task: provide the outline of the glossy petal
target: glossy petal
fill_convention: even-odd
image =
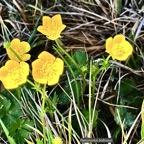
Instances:
[[[29,43],[28,43],[24,41],[21,42],[18,38],[14,38],[10,43],[10,48],[7,48],[6,50],[8,55],[11,60],[14,60],[18,62],[22,61],[26,61],[30,59],[30,55],[25,53],[28,52],[30,50],[30,46]],[[18,58],[19,56],[20,58],[20,59]]]
[[[4,66],[0,68],[0,78],[1,82],[4,78],[6,78],[8,74],[8,72],[7,70]]]
[[[48,16],[43,16],[42,21],[44,27],[48,27],[48,24],[51,23],[51,18]]]
[[[59,80],[60,75],[55,74],[57,73],[51,72],[48,77],[47,80],[48,82],[46,83],[50,86],[57,84]]]
[[[47,82],[47,74],[45,74],[46,72],[44,71],[48,70],[46,71],[50,70],[46,68],[46,66],[45,62],[39,59],[38,59],[33,62],[32,63],[32,74],[35,81],[42,84],[46,84]]]
[[[60,75],[62,75],[64,67],[64,63],[60,58],[56,58],[56,59],[51,67],[52,67],[50,72],[48,76],[48,85],[56,85],[54,84],[58,83]]]
[[[62,74],[64,68],[64,64],[62,60],[60,58],[56,58],[51,54],[45,51],[39,54],[38,59],[33,62],[32,63],[32,74],[35,81],[42,84],[54,85],[54,84],[58,83],[60,75]]]
[[[54,70],[55,68],[55,70],[59,76],[60,75],[63,73],[64,67],[64,63],[60,58],[56,58],[56,59],[53,64],[52,66]]]
[[[37,31],[41,32],[42,34],[48,36],[46,35],[50,35],[50,33],[47,28],[47,27],[42,26],[38,26]]]
[[[38,57],[38,58],[42,60],[47,61],[47,60],[51,62],[50,63],[52,62],[53,63],[55,59],[55,57],[51,54],[46,51],[41,52]]]
[[[9,70],[13,69],[15,67],[19,67],[19,63],[17,62],[12,60],[8,60],[5,65],[5,67]]]
[[[115,59],[122,61],[125,61],[132,53],[133,49],[131,45],[128,41],[123,41],[125,42],[121,43],[121,50],[119,51],[115,51],[114,58]]]
[[[18,88],[18,84],[16,83],[14,83],[16,82],[11,79],[10,80],[8,76],[7,78],[5,78],[2,82],[5,88],[8,89],[13,89]]]
[[[111,37],[107,39],[106,42],[106,52],[109,53],[110,53],[110,51],[113,46],[113,38]]]
[[[20,40],[17,38],[15,38],[11,41],[10,46],[10,47],[15,49],[20,43]]]
[[[122,61],[124,61],[132,54],[133,50],[133,48],[131,44],[126,40],[125,41],[125,37],[123,35],[119,34],[120,35],[116,35],[113,40],[113,38],[111,38],[111,37],[106,40],[106,52],[109,53],[112,58],[115,59]]]
[[[28,61],[30,59],[31,55],[29,54],[23,54],[21,57],[22,61]]]
[[[23,40],[20,44],[20,46],[22,49],[23,53],[25,53],[29,51],[30,51],[30,47],[29,43],[28,43],[24,41]]]
[[[25,62],[20,62],[20,67],[22,70],[24,76],[28,76],[29,74],[29,65]]]
[[[29,65],[27,63],[23,62],[18,63],[18,62],[12,60],[8,60],[5,65],[6,66],[3,66],[0,70],[0,80],[1,80],[3,84],[6,89],[12,89],[16,88],[20,85],[24,84],[26,82],[28,74],[29,74]]]
[[[52,17],[52,23],[54,23],[58,25],[58,26],[61,25],[62,25],[62,19],[60,14],[58,14]]]
[[[117,44],[122,42],[125,41],[125,36],[121,34],[119,34],[115,36],[114,39],[114,44]]]
[[[60,37],[61,32],[63,31],[66,26],[66,24],[65,26],[62,22],[61,16],[62,15],[58,14],[56,15],[51,18],[47,16],[43,16],[42,21],[42,26],[38,26],[37,30],[43,34],[47,36],[46,37],[52,40],[55,40]]]

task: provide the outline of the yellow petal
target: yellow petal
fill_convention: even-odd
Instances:
[[[131,55],[133,51],[133,47],[132,46],[128,41],[124,41],[123,43],[124,47],[124,51],[123,55],[119,56],[116,57],[117,60],[124,61]]]
[[[2,82],[2,80],[6,78],[4,77],[7,77],[8,72],[6,68],[4,67],[6,66],[4,66],[0,68],[0,79]]]
[[[59,59],[61,58],[56,58],[56,59],[52,66],[54,70],[55,70],[57,74],[61,75],[63,72],[64,68],[64,64],[63,60]]]
[[[54,15],[52,18],[52,23],[55,23],[57,25],[62,25],[62,19],[60,14],[56,14],[58,15]]]
[[[48,85],[54,85],[58,83],[60,75],[63,73],[64,66],[64,62],[59,58],[56,58],[56,59],[52,66],[51,67],[51,71],[49,72],[48,79]]]
[[[59,26],[58,31],[60,33],[65,29],[66,25],[62,24],[63,25]]]
[[[24,53],[28,52],[30,49],[30,44],[28,42],[22,41],[20,44],[20,48],[22,49]]]
[[[28,76],[29,74],[29,65],[25,62],[20,62],[20,68],[21,68],[23,72],[23,76]]]
[[[58,14],[56,15],[51,18],[47,16],[44,16],[42,20],[43,21],[43,25],[38,27],[37,30],[43,34],[46,35],[47,38],[53,40],[55,40],[60,37],[61,32],[63,31],[66,26],[66,24],[65,26],[62,22],[62,19],[60,14]]]
[[[52,34],[48,36],[46,36],[46,37],[51,40],[55,40],[59,38],[60,38],[60,34],[58,33],[54,33],[56,34]]]
[[[8,55],[11,60],[16,60],[14,61],[20,62],[20,61],[17,57],[10,49],[6,49]],[[19,54],[17,53],[15,49],[14,51],[19,55]],[[19,57],[20,57],[21,56],[19,56]]]
[[[23,54],[21,57],[22,61],[28,61],[30,59],[31,55],[29,54]]]
[[[58,75],[54,75],[52,72],[50,75],[49,73],[48,82],[49,87],[50,86],[54,85],[58,83],[59,79],[60,76]]]
[[[47,27],[42,26],[38,26],[37,30],[43,34],[45,35],[49,35],[49,31],[48,31]]]
[[[113,39],[114,38],[110,37],[106,40],[106,52],[109,53],[110,53],[111,48],[112,50],[113,44]]]
[[[50,63],[53,63],[55,59],[55,57],[53,55],[46,51],[44,51],[40,53],[38,57],[40,59],[46,61],[50,61]]]
[[[16,81],[14,81],[8,77],[6,78],[2,81],[2,82],[5,88],[8,89],[13,89],[18,88],[18,84],[16,83],[14,82]]]
[[[110,55],[111,55],[113,59],[116,59],[122,61],[126,60],[132,53],[133,49],[131,44],[127,41],[124,41],[119,44],[115,44],[111,51]]]
[[[42,84],[46,84],[47,82],[47,77],[43,75],[43,72],[42,74],[41,69],[44,63],[39,59],[38,59],[32,62],[32,73],[33,79],[37,82]]]
[[[21,41],[17,38],[16,38],[12,40],[10,44],[11,49],[6,49],[8,55],[11,60],[14,60],[19,62],[22,61],[26,61],[30,59],[30,55],[28,54],[25,55],[25,53],[29,51],[30,50],[30,46],[29,43],[24,41],[20,42]]]
[[[27,63],[23,62],[19,63],[13,60],[10,60],[6,62],[5,66],[4,66],[0,69],[0,73],[1,77],[0,77],[3,84],[6,89],[12,89],[16,88],[20,85],[26,82],[28,74],[29,74],[29,65]]]
[[[43,16],[42,19],[42,24],[45,28],[46,27],[51,23],[51,18],[48,16]]]
[[[119,57],[120,56],[118,56],[114,58],[120,61],[125,61],[128,57],[130,55],[124,54],[123,55]]]
[[[10,70],[14,68],[19,67],[19,63],[16,61],[12,60],[8,60],[5,65],[5,67],[9,70]]]
[[[13,50],[14,49],[17,48],[20,43],[20,40],[17,38],[15,38],[11,41],[10,46]]]
[[[122,42],[125,41],[125,36],[121,34],[119,34],[115,36],[114,39],[114,44],[117,44]]]
[[[39,54],[38,59],[33,62],[32,63],[32,73],[34,80],[42,84],[54,85],[54,84],[58,83],[60,75],[62,74],[64,67],[64,63],[60,58],[56,58],[51,54],[45,51],[43,51],[43,52]]]

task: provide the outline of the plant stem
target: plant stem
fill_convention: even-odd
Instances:
[[[43,131],[44,139],[44,144],[46,144],[46,130],[45,125],[46,127],[45,120],[45,102],[46,98],[45,91],[46,87],[45,84],[42,92],[42,100],[41,113],[41,118]]]
[[[10,47],[9,48],[20,61],[22,61],[21,57]]]
[[[74,79],[74,80],[76,87],[76,98],[78,106],[80,106],[80,102],[79,98],[80,98],[79,94],[78,85],[75,74],[74,73],[68,62],[67,62],[59,51],[59,50],[55,48],[56,51],[60,56],[66,64],[68,67]],[[77,68],[79,70],[77,63],[73,60],[73,59],[60,45],[58,40],[56,40],[56,43],[59,49],[70,59]]]

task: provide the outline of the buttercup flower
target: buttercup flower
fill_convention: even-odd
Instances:
[[[116,35],[114,38],[111,37],[106,40],[106,52],[110,54],[110,57],[111,55],[113,59],[116,59],[122,61],[126,60],[132,53],[133,49],[132,45],[126,40],[125,41],[125,36],[121,34]]]
[[[56,137],[52,140],[52,144],[63,144],[63,142],[61,138],[60,137]]]
[[[18,62],[22,61],[26,61],[30,59],[30,54],[25,54],[30,50],[30,46],[28,42],[23,41],[21,42],[18,38],[14,38],[9,44],[9,42],[5,42],[4,44],[4,48],[5,46],[8,55],[11,60],[14,60]]]
[[[62,75],[64,67],[64,63],[60,58],[56,58],[51,54],[45,51],[43,51],[43,52],[39,54],[38,59],[36,59],[36,60],[32,62],[32,74],[35,81],[42,84],[54,85],[54,84],[58,83],[60,75]]]
[[[16,88],[20,85],[24,84],[26,82],[28,74],[29,74],[29,65],[25,62],[20,62],[20,63],[16,61],[12,60],[8,60],[5,65],[6,66],[1,67],[0,70],[0,80],[1,80],[3,84],[6,89],[12,89]]]
[[[42,25],[40,26],[38,26],[37,30],[43,34],[47,36],[46,37],[52,40],[55,40],[60,37],[61,32],[65,29],[66,25],[65,26],[62,22],[61,16],[62,15],[58,14],[56,15],[51,18],[48,16],[43,16],[42,21]]]

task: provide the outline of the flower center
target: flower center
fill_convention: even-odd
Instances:
[[[51,69],[51,63],[45,62],[44,61],[40,70],[40,72],[43,76],[47,76],[49,73]]]
[[[16,67],[14,68],[10,70],[9,69],[9,74],[8,75],[13,82],[14,80],[16,84],[19,84],[21,82],[22,76],[22,70],[18,67]]]
[[[59,24],[57,23],[55,23],[51,21],[52,22],[47,25],[47,30],[49,33],[48,37],[49,36],[54,37],[58,32],[59,28]]]
[[[123,56],[124,52],[125,54],[124,47],[122,44],[115,44],[112,49],[112,52],[114,56],[118,56],[119,57]]]
[[[55,68],[54,62],[50,61],[52,62],[45,62],[43,63],[41,68],[40,69],[40,73],[43,77],[43,79],[47,79],[47,81],[51,81],[57,73],[57,70]]]

